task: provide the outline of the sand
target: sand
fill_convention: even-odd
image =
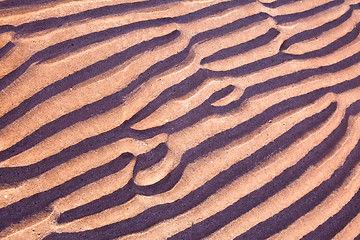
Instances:
[[[266,1],[172,0],[122,1],[2,0],[0,7],[0,239],[280,239],[353,239],[360,236],[360,75],[360,2],[355,0],[332,1],[288,0]]]

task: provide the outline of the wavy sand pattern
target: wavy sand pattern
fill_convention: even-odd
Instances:
[[[0,8],[0,239],[7,239],[215,239],[360,239],[360,1],[356,0],[187,0],[105,0],[101,1],[87,0],[1,0]]]

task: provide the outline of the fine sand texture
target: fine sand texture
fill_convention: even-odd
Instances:
[[[237,239],[256,240],[268,239],[345,240],[360,239],[360,0],[87,0],[0,0],[0,239],[13,240],[91,240],[114,239],[137,240],[194,240],[198,239],[219,240]]]

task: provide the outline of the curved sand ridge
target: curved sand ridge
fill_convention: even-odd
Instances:
[[[282,0],[272,1],[240,0],[181,1],[177,0],[115,1],[6,0],[0,2],[0,151],[0,237],[6,239],[266,239],[360,239],[360,127],[360,2],[355,0]]]

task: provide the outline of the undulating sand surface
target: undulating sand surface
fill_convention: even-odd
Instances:
[[[9,240],[54,239],[124,239],[129,240],[192,239],[294,239],[337,240],[360,239],[360,0],[352,0],[80,0],[0,0],[0,238]]]

